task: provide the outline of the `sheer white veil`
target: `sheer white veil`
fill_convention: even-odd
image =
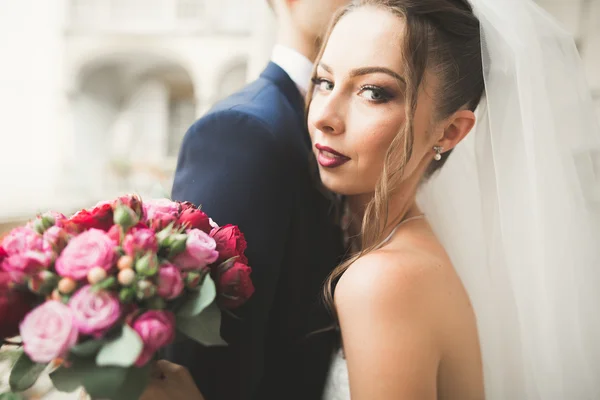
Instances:
[[[482,349],[487,400],[571,400],[600,399],[600,131],[574,40],[531,0],[472,0],[475,12],[481,22],[486,94],[477,111],[478,122],[475,128],[455,150],[442,170],[423,187],[419,194],[419,201],[450,256],[466,287],[476,312]]]

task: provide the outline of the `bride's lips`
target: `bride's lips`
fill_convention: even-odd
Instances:
[[[351,160],[350,158],[326,146],[323,146],[317,143],[314,147],[318,150],[317,159],[318,163],[323,167],[328,168],[335,168],[340,166]]]

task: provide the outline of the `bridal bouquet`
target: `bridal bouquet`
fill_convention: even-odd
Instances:
[[[166,199],[143,201],[138,196],[128,195],[78,212],[69,218],[54,211],[41,215],[26,225],[12,230],[0,243],[0,340],[20,334],[22,352],[11,370],[10,383],[12,392],[19,392],[31,387],[48,365],[52,370],[50,377],[57,390],[71,392],[81,387],[93,398],[120,400],[137,399],[145,388],[150,372],[150,362],[159,350],[173,341],[177,330],[204,344],[224,344],[219,334],[220,309],[229,310],[241,306],[254,292],[244,252],[247,244],[237,226],[217,226],[206,214],[189,202],[174,202]]]

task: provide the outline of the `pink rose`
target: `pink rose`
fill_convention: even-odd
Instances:
[[[53,253],[44,247],[44,241],[42,236],[31,229],[24,227],[13,229],[4,239],[2,245],[5,255],[2,261],[1,267],[4,271],[9,272],[15,281],[21,281],[25,275],[31,274],[48,267],[51,263],[53,259]]]
[[[94,336],[99,337],[115,324],[121,315],[121,310],[120,303],[117,297],[111,293],[106,291],[98,291],[92,290],[92,286],[87,285],[76,292],[69,302],[69,307],[72,311],[76,327],[82,333]]]
[[[187,234],[186,246],[185,250],[174,258],[173,263],[182,269],[187,270],[197,270],[201,269],[217,260],[220,254],[216,251],[216,241],[204,232],[198,229],[192,229]]]
[[[176,267],[169,263],[166,263],[161,266],[158,273],[157,288],[157,292],[159,296],[169,300],[176,298],[181,294],[184,288],[184,282],[180,271]]]
[[[168,199],[151,199],[153,200],[143,201],[143,207],[146,220],[151,220],[157,217],[158,215],[163,214],[173,215],[177,217],[180,211],[180,205],[176,202],[174,202]]]
[[[58,357],[62,357],[76,344],[78,337],[78,331],[75,325],[72,311],[65,305],[60,302],[51,300],[44,303],[27,314],[20,326],[20,333],[24,346],[24,350],[31,360],[38,363],[47,363]]]
[[[30,228],[24,227],[18,227],[9,232],[7,236],[5,236],[2,242],[2,246],[7,254],[9,256],[32,250],[43,251],[43,240],[42,236]]]
[[[116,258],[116,253],[113,242],[108,234],[102,230],[94,229],[90,229],[73,238],[57,259],[55,264],[55,268],[58,274],[64,277],[69,277],[76,280],[81,280],[86,278],[89,270],[95,267],[100,267],[108,272],[112,268]]]
[[[149,252],[156,253],[158,250],[158,244],[153,230],[147,229],[134,229],[131,233],[127,234],[123,243],[123,248],[126,254],[132,257],[135,257]]]
[[[53,255],[52,252],[44,251],[45,252],[37,251],[26,251],[21,253],[6,257],[2,263],[2,269],[7,272],[9,272],[15,281],[21,282],[24,276],[33,274],[48,267],[51,263],[53,259]]]
[[[55,225],[46,230],[43,235],[44,244],[43,245],[45,250],[49,252],[53,252],[59,254],[66,246],[70,237],[70,236],[66,230],[60,227]]]
[[[170,311],[158,311],[154,310],[145,312],[134,321],[132,327],[139,335],[142,340],[144,347],[135,365],[140,367],[145,365],[159,349],[169,344],[174,340],[175,334],[175,317]]]

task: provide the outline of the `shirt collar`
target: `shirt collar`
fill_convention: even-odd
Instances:
[[[271,60],[285,71],[293,82],[294,82],[303,96],[305,96],[309,87],[313,67],[313,63],[306,57],[295,50],[281,45],[275,45],[272,53]]]

